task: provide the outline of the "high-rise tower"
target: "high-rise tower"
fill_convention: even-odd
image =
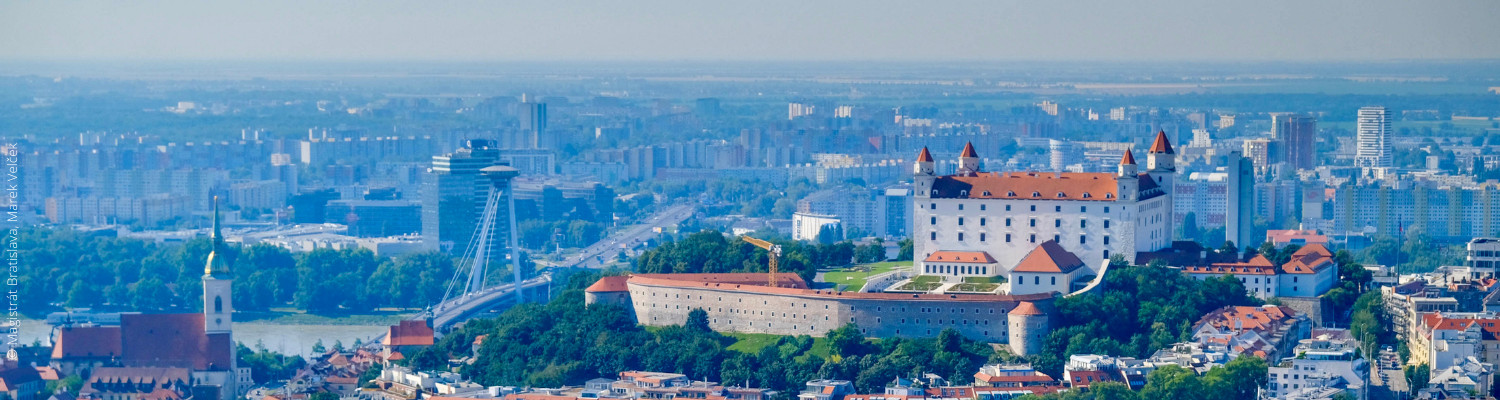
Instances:
[[[1358,110],[1356,140],[1357,138],[1357,149],[1355,159],[1355,165],[1361,167],[1384,168],[1392,166],[1392,149],[1391,126],[1388,110],[1384,107],[1364,107]]]

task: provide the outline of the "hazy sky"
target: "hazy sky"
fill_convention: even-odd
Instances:
[[[668,1],[664,0],[483,2],[477,1],[172,1],[6,1],[0,4],[0,59],[23,60],[198,60],[209,59],[523,61],[572,60],[1350,60],[1500,58],[1500,0],[1374,0],[1352,1],[1291,0],[939,1]]]

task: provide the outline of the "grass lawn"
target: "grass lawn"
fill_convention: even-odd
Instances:
[[[922,275],[924,276],[917,276],[912,278],[911,281],[917,283],[932,283],[941,282],[942,278],[938,276]]]
[[[1001,276],[996,276],[992,277],[964,277],[963,280],[964,283],[1004,283],[1007,281],[1005,277]]]
[[[902,262],[885,262],[866,264],[825,273],[823,278],[826,282],[838,285],[847,285],[846,291],[857,291],[864,287],[869,277],[875,275],[892,271],[898,267],[904,267],[912,265],[910,261],[904,261]]]
[[[780,335],[747,333],[722,333],[726,336],[735,338],[736,342],[728,347],[728,349],[749,354],[757,354],[766,347],[774,344],[784,336]],[[820,337],[814,337],[811,348],[807,354],[816,356],[827,359],[830,351],[826,338]]]
[[[993,283],[962,283],[952,287],[951,291],[974,292],[988,292],[996,290],[1000,285]]]

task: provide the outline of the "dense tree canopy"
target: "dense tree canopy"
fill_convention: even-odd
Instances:
[[[774,389],[789,398],[795,396],[806,381],[821,378],[852,380],[862,393],[878,392],[898,376],[908,377],[920,373],[935,373],[961,385],[971,382],[973,372],[996,354],[988,345],[968,340],[953,330],[942,331],[937,338],[868,340],[860,335],[858,327],[848,325],[829,332],[825,341],[805,336],[785,336],[753,353],[729,349],[738,339],[709,330],[705,312],[691,312],[686,325],[646,328],[636,324],[626,309],[602,305],[583,307],[581,288],[593,282],[599,275],[578,275],[557,299],[545,304],[527,304],[507,311],[496,319],[471,321],[427,351],[439,353],[442,359],[461,357],[472,352],[473,337],[488,334],[475,362],[460,371],[484,385],[574,386],[595,377],[612,377],[625,370],[645,370],[682,373],[694,378]]]
[[[1222,277],[1198,281],[1183,275],[1180,271],[1158,265],[1130,266],[1115,262],[1106,276],[1103,290],[1057,300],[1058,322],[1044,343],[1044,351],[1031,358],[1038,369],[1053,376],[1060,376],[1063,363],[1072,354],[1100,354],[1144,358],[1164,347],[1190,338],[1192,322],[1208,312],[1227,305],[1256,305],[1261,303],[1246,293],[1243,284],[1236,279]]]
[[[31,229],[22,231],[22,242],[35,244],[21,250],[27,267],[20,269],[20,289],[27,301],[20,304],[24,313],[35,315],[53,310],[58,306],[151,312],[193,310],[201,307],[201,283],[205,260],[213,245],[204,237],[178,245],[162,245],[141,240],[111,237],[62,229]],[[341,313],[366,311],[381,307],[420,308],[439,302],[454,269],[453,260],[445,254],[433,252],[394,258],[378,257],[365,249],[341,250],[321,249],[305,253],[294,253],[279,247],[262,244],[244,246],[226,245],[222,255],[234,270],[234,305],[241,311],[264,311],[274,307],[293,306],[317,313]]]
[[[729,237],[717,231],[706,230],[687,235],[680,240],[666,242],[654,249],[644,252],[635,262],[635,270],[644,273],[716,273],[739,272],[764,272],[768,270],[768,252],[735,237]],[[779,261],[779,271],[799,274],[805,280],[811,282],[818,268],[849,265],[854,259],[856,247],[850,242],[844,241],[831,244],[809,244],[771,239],[783,247],[783,254]]]

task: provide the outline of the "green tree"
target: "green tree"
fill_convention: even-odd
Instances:
[[[1147,382],[1140,392],[1141,398],[1150,399],[1173,400],[1196,400],[1205,399],[1207,394],[1203,385],[1196,374],[1192,371],[1173,365],[1169,365],[1159,368],[1148,375]]]

